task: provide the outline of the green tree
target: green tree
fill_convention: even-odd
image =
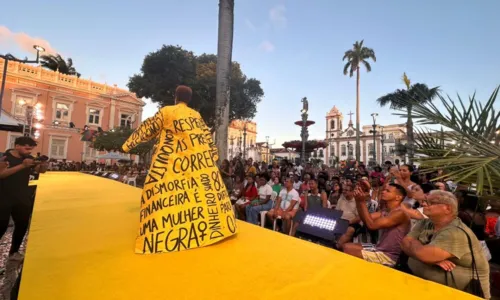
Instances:
[[[227,150],[229,119],[230,100],[231,90],[231,79],[232,67],[231,69],[232,56],[234,17],[234,0],[219,0],[219,7],[218,41],[216,74],[216,104],[215,117],[216,145],[219,150],[219,158],[221,161],[227,158]]]
[[[216,114],[216,76],[217,56],[210,54],[204,54],[197,56],[179,46],[164,46],[160,49],[150,53],[144,59],[140,74],[136,74],[131,77],[128,84],[129,89],[140,97],[149,98],[160,107],[174,104],[175,89],[179,85],[184,84],[190,86],[193,90],[193,98],[189,106],[200,112],[208,126],[214,129]],[[233,62],[232,67],[230,91],[229,121],[236,119],[251,119],[256,115],[257,105],[261,100],[264,94],[259,81],[253,78],[247,78],[243,73],[238,62]]]
[[[426,84],[418,83],[412,85],[410,80],[404,72],[403,81],[407,90],[399,89],[391,93],[387,94],[377,99],[377,103],[382,107],[389,105],[391,109],[402,110],[406,110],[407,114],[407,124],[408,147],[407,151],[409,159],[409,164],[413,163],[414,153],[415,148],[414,143],[415,140],[414,135],[414,131],[411,111],[414,103],[424,104],[431,101],[438,96],[439,91],[439,87],[429,88]]]
[[[40,63],[42,67],[49,69],[53,71],[57,71],[63,74],[69,75],[73,75],[79,77],[82,75],[77,72],[74,66],[73,67],[73,62],[71,58],[68,58],[66,62],[59,53],[55,55],[43,55],[40,57],[41,61]]]
[[[126,127],[119,127],[110,131],[98,133],[94,140],[91,144],[91,147],[100,151],[115,151],[122,152],[122,146],[128,138],[134,131],[133,129]],[[142,162],[146,162],[146,159],[153,150],[155,144],[154,140],[148,142],[139,144],[128,153],[138,155]]]
[[[374,50],[370,48],[365,47],[362,40],[361,42],[357,41],[353,44],[353,48],[346,51],[344,55],[343,60],[348,60],[344,67],[343,73],[345,75],[349,74],[351,78],[356,71],[356,160],[360,161],[360,130],[360,66],[364,65],[368,73],[371,71],[371,64],[367,61],[371,58],[376,63],[376,58]]]

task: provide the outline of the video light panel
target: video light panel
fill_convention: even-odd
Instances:
[[[311,215],[307,215],[304,220],[303,224],[334,232],[336,224],[336,220],[324,218],[322,217]]]

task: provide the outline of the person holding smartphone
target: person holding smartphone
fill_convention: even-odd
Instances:
[[[31,154],[32,150],[36,147],[37,143],[31,137],[20,137],[15,140],[15,148],[7,151],[4,156],[4,160],[9,166],[0,172],[0,181],[2,196],[0,200],[0,236],[2,238],[7,229],[10,217],[14,220],[14,230],[11,247],[9,253],[9,259],[14,260],[22,260],[24,256],[18,252],[28,228],[33,206],[34,189],[29,187],[30,175],[44,173],[47,169],[46,163],[42,163],[39,159],[37,162]]]

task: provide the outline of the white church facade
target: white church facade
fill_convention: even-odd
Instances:
[[[404,157],[396,155],[396,146],[399,144],[403,145],[406,144],[406,124],[380,125],[376,124],[375,142],[374,144],[373,125],[365,125],[361,127],[360,138],[360,160],[367,165],[380,165],[387,161],[393,162],[397,159],[404,161]],[[352,123],[352,113],[350,113],[350,119],[347,127],[343,127],[344,118],[343,114],[334,106],[326,115],[326,132],[325,141],[328,145],[325,151],[325,163],[329,165],[335,165],[335,162],[356,158],[356,130]],[[376,162],[374,159],[374,148],[375,152]]]

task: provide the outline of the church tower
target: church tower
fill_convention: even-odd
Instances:
[[[333,165],[333,157],[339,157],[339,152],[337,140],[343,128],[343,116],[341,112],[335,106],[326,114],[326,136],[325,141],[327,142],[328,146],[326,150],[326,155],[325,160],[328,164]]]

